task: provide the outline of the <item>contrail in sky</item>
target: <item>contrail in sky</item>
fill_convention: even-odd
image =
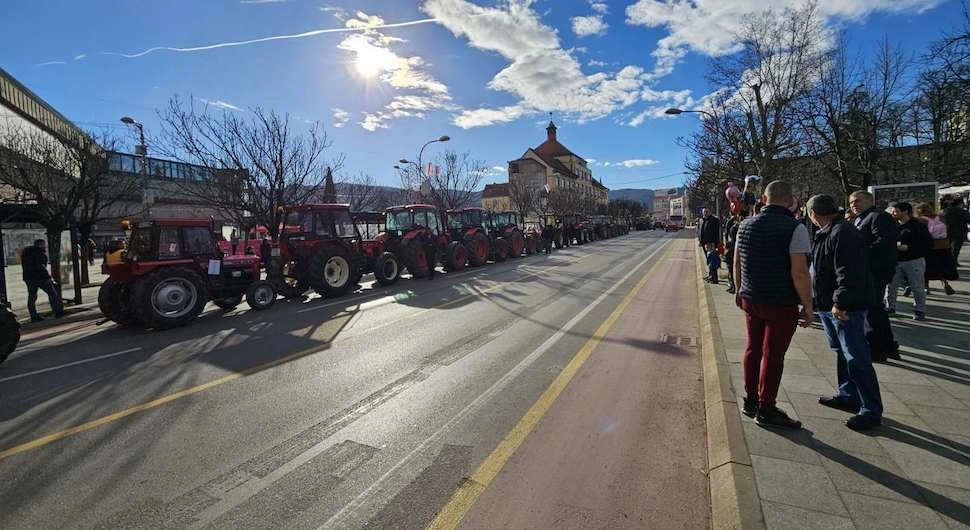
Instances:
[[[163,46],[153,47],[138,53],[130,54],[115,52],[102,52],[103,54],[130,58],[138,58],[159,51],[168,51],[181,53],[203,51],[221,48],[234,47],[279,40],[299,39],[323,34],[355,32],[403,27],[438,22],[436,18],[429,18],[406,22],[368,26],[319,29],[297,34],[280,35],[241,41],[226,42],[194,47],[173,47]]]

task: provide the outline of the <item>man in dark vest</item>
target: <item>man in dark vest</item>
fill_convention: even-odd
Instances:
[[[849,207],[856,214],[854,225],[862,235],[872,284],[872,289],[867,315],[868,330],[866,334],[873,361],[883,362],[890,358],[899,359],[898,344],[895,340],[888,315],[884,303],[887,288],[895,275],[897,255],[896,247],[897,233],[897,224],[888,212],[875,206],[873,196],[867,191],[860,190],[850,194]]]
[[[780,386],[785,356],[797,326],[808,327],[814,319],[811,281],[807,263],[812,244],[805,225],[797,221],[791,211],[793,196],[790,184],[783,181],[773,181],[765,189],[763,200],[765,205],[758,214],[744,221],[738,229],[735,253],[734,272],[738,306],[746,313],[747,345],[743,362],[746,395],[744,399],[743,414],[756,418],[756,424],[765,427],[797,429],[801,424],[776,407],[776,398]]]
[[[708,244],[712,245],[716,248],[721,241],[721,224],[720,219],[712,215],[708,208],[703,208],[702,213],[702,218],[698,230],[698,237],[700,246],[705,249]]]

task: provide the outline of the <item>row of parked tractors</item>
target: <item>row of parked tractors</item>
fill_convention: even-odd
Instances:
[[[606,215],[583,218],[576,216],[549,217],[543,220],[545,227],[524,225],[517,212],[492,213],[477,207],[439,213],[433,205],[413,205],[392,207],[383,212],[351,212],[348,205],[318,204],[293,207],[286,211],[277,242],[271,246],[272,257],[261,256],[257,244],[245,254],[227,253],[219,247],[212,220],[170,219],[145,221],[132,227],[126,256],[122,263],[103,266],[108,277],[99,291],[99,305],[106,318],[120,324],[161,330],[183,325],[200,315],[209,301],[228,311],[245,300],[254,311],[272,307],[279,294],[286,298],[301,298],[310,290],[326,297],[340,297],[356,287],[364,274],[372,274],[379,285],[386,286],[396,283],[405,269],[413,277],[426,277],[437,263],[430,263],[426,251],[430,241],[437,247],[438,260],[447,272],[485,265],[489,261],[499,262],[542,251],[542,237],[549,237],[556,248],[627,234],[627,226],[612,223]],[[261,274],[265,264],[266,278]]]

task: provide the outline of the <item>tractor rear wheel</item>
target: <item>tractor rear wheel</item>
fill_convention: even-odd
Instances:
[[[135,320],[128,302],[127,290],[127,286],[111,278],[107,278],[99,289],[98,298],[99,309],[106,318],[121,325],[130,325],[135,324]]]
[[[217,299],[214,299],[213,302],[216,306],[225,311],[231,310],[235,308],[242,302],[243,297],[244,296],[240,294],[235,296]]]
[[[509,241],[509,258],[517,258],[521,256],[525,245],[525,243],[522,233],[516,230],[508,241]]]
[[[401,269],[400,264],[396,256],[390,252],[385,252],[376,258],[374,266],[374,275],[378,284],[382,286],[389,286],[396,283],[400,276]]]
[[[509,256],[509,244],[507,240],[503,239],[498,239],[495,243],[495,262],[503,262],[507,260]]]
[[[163,267],[134,282],[131,288],[131,305],[138,321],[149,328],[160,330],[168,329],[184,325],[201,314],[208,300],[208,289],[204,280],[196,271],[183,267]]]
[[[351,260],[342,250],[324,250],[313,256],[310,266],[310,283],[315,292],[325,297],[338,297],[344,295],[354,284],[353,280],[355,272]]]
[[[488,237],[481,233],[477,233],[466,242],[466,247],[469,265],[475,267],[484,265],[488,261],[489,245]]]
[[[14,313],[5,305],[0,308],[0,363],[4,362],[15,349],[18,344],[21,337],[21,327]]]
[[[424,245],[420,240],[415,238],[406,242],[403,248],[403,260],[408,270],[413,277],[418,278],[424,278],[428,276],[429,270],[426,253]]]
[[[247,289],[245,297],[249,307],[255,311],[260,311],[268,309],[274,305],[277,297],[277,292],[272,283],[262,280],[252,283]]]
[[[464,246],[455,240],[447,245],[447,253],[446,260],[447,270],[452,271],[460,271],[465,269],[468,258],[468,254]]]

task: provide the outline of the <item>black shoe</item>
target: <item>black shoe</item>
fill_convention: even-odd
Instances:
[[[40,316],[32,316],[30,319],[30,321],[34,323],[44,321],[44,318]]]
[[[758,406],[757,399],[751,398],[744,398],[742,412],[745,416],[753,418],[757,416]]]
[[[819,397],[818,401],[820,405],[856,414],[859,410],[860,406],[844,396],[834,396],[832,397]]]
[[[873,415],[858,415],[858,414],[845,421],[847,427],[853,430],[859,431],[871,429],[881,425],[881,418]]]
[[[911,287],[907,287],[904,290],[904,291],[901,296],[908,297],[912,295],[912,291]]]
[[[768,428],[794,429],[800,429],[802,425],[800,421],[795,420],[791,418],[783,411],[774,406],[769,408],[759,408],[755,421],[760,426]]]
[[[735,294],[736,291],[734,287],[730,287],[725,291],[730,294]]]

